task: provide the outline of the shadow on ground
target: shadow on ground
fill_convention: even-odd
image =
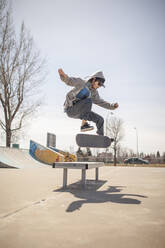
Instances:
[[[72,194],[76,197],[81,199],[83,200],[78,200],[71,203],[70,204],[66,210],[66,212],[72,212],[81,208],[83,204],[100,203],[110,202],[122,204],[139,204],[142,202],[139,200],[135,199],[136,197],[147,198],[146,196],[135,194],[122,194],[120,193],[125,186],[109,186],[107,190],[98,191],[96,191],[106,183],[106,181],[100,181],[96,182],[95,180],[87,180],[86,182],[86,186],[85,190],[83,189],[82,188],[81,181],[70,185],[65,189],[61,188],[57,190],[52,191],[55,192],[67,192]]]

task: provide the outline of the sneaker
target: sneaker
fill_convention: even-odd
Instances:
[[[82,126],[81,125],[80,131],[81,129],[81,132],[89,131],[94,129],[94,127],[89,125],[87,122]]]

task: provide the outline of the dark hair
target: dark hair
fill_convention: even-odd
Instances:
[[[101,84],[104,84],[105,80],[106,79],[102,78],[95,77],[95,81],[97,81]],[[91,84],[94,78],[92,78],[89,80],[89,81]]]

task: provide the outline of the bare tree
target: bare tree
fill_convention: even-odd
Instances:
[[[123,131],[123,120],[119,118],[115,117],[113,117],[111,116],[108,120],[107,118],[106,126],[106,130],[107,134],[109,137],[114,139],[114,142],[112,144],[112,148],[114,151],[114,164],[116,167],[117,159],[117,151],[119,146],[120,148],[119,144],[123,137],[124,136]]]
[[[25,27],[24,23],[22,23],[18,38],[17,36],[16,36],[11,16],[11,11],[5,9],[5,1],[1,0],[0,6],[2,6],[0,14],[1,14],[0,37],[0,127],[4,130],[6,138],[6,146],[10,147],[11,142],[11,138],[15,136],[22,128],[25,121],[27,117],[31,117],[33,113],[37,110],[41,103],[38,93],[40,92],[39,90],[43,81],[43,72],[44,60],[40,58],[40,52],[35,48],[33,40],[31,36]]]
[[[7,6],[7,1],[5,0],[0,0],[0,25],[2,25],[4,17],[5,17],[5,14],[4,14],[6,6]]]
[[[127,157],[128,159],[128,155],[129,151],[128,148],[121,146],[121,144],[118,145],[117,153],[117,157],[118,161],[123,162]]]

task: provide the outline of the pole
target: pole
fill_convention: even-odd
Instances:
[[[138,132],[136,127],[134,128],[136,131],[136,145],[137,153],[137,157],[139,157],[138,146]]]
[[[106,128],[105,133],[106,137],[108,134],[108,130],[107,132],[108,128],[108,124],[109,116],[110,114],[111,116],[115,113],[111,112],[108,112],[106,117],[105,128]],[[106,163],[108,159],[107,158],[108,149],[110,148],[106,148],[105,153],[106,151],[106,157],[105,155]]]

